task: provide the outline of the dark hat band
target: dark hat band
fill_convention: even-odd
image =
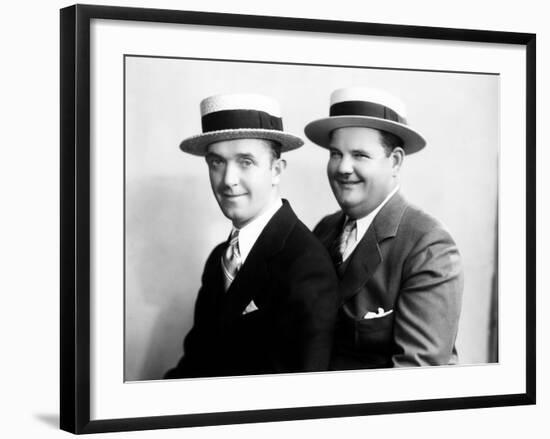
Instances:
[[[383,105],[364,101],[344,101],[331,105],[330,110],[330,116],[363,116],[380,118],[404,124],[406,124],[406,119],[402,117],[392,109]]]
[[[262,129],[282,131],[283,129],[282,119],[271,115],[265,112],[256,110],[221,110],[204,115],[201,120],[203,133],[214,131],[233,129]]]

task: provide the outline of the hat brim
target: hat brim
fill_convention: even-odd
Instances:
[[[311,141],[320,146],[326,148],[330,148],[330,136],[331,132],[338,128],[349,127],[364,127],[387,131],[399,137],[403,140],[403,148],[406,154],[411,154],[419,151],[426,145],[426,141],[423,136],[406,125],[396,122],[373,117],[363,116],[334,116],[317,120],[309,123],[304,130],[306,135]]]
[[[180,148],[185,152],[200,156],[206,156],[207,148],[211,143],[227,140],[241,139],[245,138],[262,139],[274,141],[281,145],[281,152],[287,152],[301,147],[304,143],[302,139],[291,134],[276,130],[256,129],[229,129],[209,132],[193,136],[184,140],[180,144]]]

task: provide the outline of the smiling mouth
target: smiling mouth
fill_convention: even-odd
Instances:
[[[246,195],[246,193],[240,194],[231,194],[223,193],[220,195],[224,198],[230,199],[234,199]]]
[[[336,180],[339,185],[346,186],[351,186],[357,184],[358,184],[362,181],[347,181],[349,180],[344,181],[340,180]]]

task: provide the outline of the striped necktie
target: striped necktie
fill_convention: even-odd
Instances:
[[[338,266],[342,264],[344,256],[346,252],[347,247],[352,243],[352,235],[356,228],[356,221],[348,218],[345,223],[342,231],[334,243],[332,254],[335,265]]]
[[[235,277],[242,264],[239,248],[238,240],[239,230],[233,229],[230,236],[229,243],[222,257],[221,263],[224,276],[224,283],[225,291],[227,291]]]

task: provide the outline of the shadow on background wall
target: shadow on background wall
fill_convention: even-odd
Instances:
[[[209,243],[217,238],[208,234],[210,229],[222,218],[217,206],[202,200],[197,195],[197,182],[191,178],[157,177],[127,185],[127,204],[132,206],[131,213],[126,219],[126,284],[125,305],[126,311],[126,380],[139,380],[158,379],[166,370],[166,365],[173,364],[182,352],[182,340],[191,325],[195,298],[200,284],[199,274],[207,255]]]

